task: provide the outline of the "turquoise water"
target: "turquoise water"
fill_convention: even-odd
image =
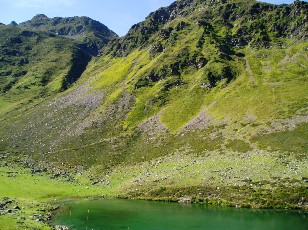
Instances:
[[[274,210],[262,210],[210,207],[203,205],[196,204],[188,205],[183,205],[176,203],[169,203],[142,201],[124,200],[93,200],[91,201],[85,201],[74,204],[67,205],[62,211],[55,216],[54,224],[69,226],[70,229],[81,230],[151,230],[240,230],[308,230],[308,213],[300,211]]]

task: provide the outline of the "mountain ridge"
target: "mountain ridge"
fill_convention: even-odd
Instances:
[[[72,17],[60,18],[62,17],[49,18],[43,14],[38,14],[28,21],[19,24],[18,27],[22,29],[26,29],[30,30],[50,32],[51,33],[80,41],[84,47],[86,49],[93,55],[98,55],[98,50],[112,39],[118,36],[106,26],[99,22],[88,17]]]
[[[252,25],[252,29],[249,30],[271,30],[268,28],[260,28],[262,27],[273,26],[271,29],[276,32],[278,37],[284,36],[284,33],[292,33],[292,35],[301,39],[307,40],[307,29],[304,22],[308,19],[297,17],[301,19],[293,25],[286,24],[292,22],[292,18],[299,16],[300,12],[302,12],[303,17],[307,11],[307,4],[303,1],[296,1],[289,5],[284,4],[282,5],[276,5],[254,1],[243,2],[239,1],[198,1],[192,0],[193,1],[181,0],[173,3],[169,6],[161,8],[147,16],[144,22],[133,25],[126,35],[119,40],[120,44],[125,43],[121,46],[129,47],[129,40],[133,40],[133,44],[141,46],[143,41],[138,41],[138,36],[142,35],[145,39],[152,33],[157,31],[163,25],[177,17],[185,16],[193,12],[195,7],[198,7],[206,13],[206,7],[211,11],[217,10],[221,16],[222,21],[227,20],[233,22],[242,15],[248,16],[248,18],[240,19],[246,21],[252,20],[256,17],[260,19],[265,13],[263,12],[276,12],[275,20],[281,24],[273,25],[267,25],[266,20],[271,20],[271,18],[262,18],[261,26],[256,24]],[[246,33],[251,33],[251,36],[246,44],[256,35],[250,32],[252,31],[246,31]],[[280,16],[287,17],[280,22],[278,21]],[[211,20],[211,13],[205,16],[209,18],[204,20]],[[192,8],[190,12],[185,12],[188,7]],[[170,34],[172,31],[165,31],[166,35]],[[203,23],[204,19],[200,18],[199,23]],[[242,36],[244,31],[240,31],[239,36]],[[303,37],[301,38],[300,31],[302,31]],[[286,30],[292,30],[289,32]]]

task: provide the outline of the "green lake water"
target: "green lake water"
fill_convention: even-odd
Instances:
[[[91,200],[70,204],[66,206],[56,215],[53,223],[57,225],[64,225],[77,230],[160,230],[256,230],[308,230],[308,213],[300,211],[278,210],[264,210],[211,207],[199,204],[183,205],[176,203],[170,203],[143,201],[124,200]]]

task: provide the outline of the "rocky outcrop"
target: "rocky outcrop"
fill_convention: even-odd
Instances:
[[[195,20],[200,27],[209,26],[212,28],[225,26],[238,32],[228,36],[224,43],[234,46],[245,46],[251,43],[251,47],[270,47],[272,42],[269,33],[274,33],[276,37],[287,37],[300,40],[307,40],[308,36],[308,32],[307,28],[308,20],[307,16],[308,12],[307,2],[297,1],[289,5],[275,5],[266,3],[251,1],[246,2],[242,1],[236,2],[229,0],[220,1],[210,0],[203,1],[189,0],[179,0],[167,7],[163,7],[152,13],[143,22],[133,25],[126,36],[116,41],[107,48],[108,51],[120,56],[128,54],[131,50],[146,46],[153,42],[153,36],[159,32],[165,40],[172,34],[173,28],[166,28],[166,25],[177,18],[180,19],[190,15],[197,11],[204,13],[199,14],[196,13]],[[178,31],[186,26],[185,22],[181,22],[174,31]],[[154,52],[156,50],[160,53],[162,48],[159,44],[153,47]],[[241,22],[235,26],[231,24],[237,21]],[[200,47],[204,43],[201,39]],[[205,33],[209,32],[207,27]]]
[[[55,227],[56,230],[69,230],[69,227],[57,225]]]
[[[190,204],[192,199],[191,197],[180,197],[178,201],[178,203],[186,204]]]

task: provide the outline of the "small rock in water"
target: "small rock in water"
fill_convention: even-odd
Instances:
[[[183,197],[179,198],[179,201],[177,202],[185,204],[190,204],[191,202],[191,197]]]
[[[58,230],[69,230],[69,228],[65,226],[60,226],[59,225],[55,226],[55,229]]]

